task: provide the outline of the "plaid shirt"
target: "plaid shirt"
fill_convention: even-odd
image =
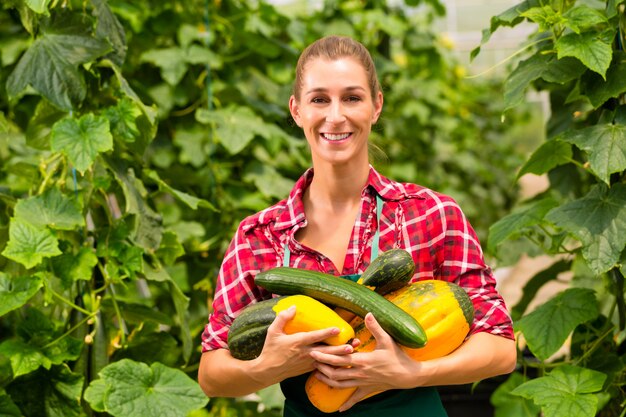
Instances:
[[[474,231],[455,201],[449,197],[415,184],[394,182],[382,176],[370,166],[369,179],[361,194],[362,205],[351,236],[343,270],[338,271],[329,258],[300,244],[294,237],[295,233],[307,224],[301,197],[313,179],[313,170],[309,168],[296,183],[288,198],[242,221],[225,255],[218,277],[212,312],[202,335],[202,351],[227,347],[227,333],[232,322],[246,305],[272,297],[270,293],[254,284],[254,277],[258,272],[283,265],[284,245],[288,243],[291,253],[290,266],[338,275],[361,274],[371,262],[370,246],[377,227],[375,192],[384,200],[380,222],[380,252],[395,248],[403,248],[412,254],[417,268],[412,280],[439,279],[457,283],[468,292],[475,308],[475,319],[469,333],[487,332],[513,339],[512,323],[504,301],[495,289],[496,282],[489,267],[485,265],[482,250]]]

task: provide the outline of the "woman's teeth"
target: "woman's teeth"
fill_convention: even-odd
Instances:
[[[325,133],[327,134],[323,134],[323,137],[328,140],[335,141],[337,141],[345,139],[349,136],[350,136],[350,133],[336,134],[331,134]]]

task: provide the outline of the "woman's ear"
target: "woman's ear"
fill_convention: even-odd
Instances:
[[[289,100],[289,109],[293,119],[300,128],[301,126],[298,101],[296,100],[295,96],[292,95]]]
[[[372,120],[372,124],[375,124],[378,120],[382,111],[383,105],[383,95],[381,91],[378,91],[375,102],[374,103],[374,111]]]

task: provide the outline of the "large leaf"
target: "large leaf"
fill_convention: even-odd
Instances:
[[[9,241],[2,254],[6,257],[22,264],[27,268],[31,268],[41,263],[43,258],[56,256],[61,254],[58,245],[58,241],[51,231],[47,228],[39,228],[19,218],[12,218],[9,228]]]
[[[541,50],[526,60],[520,62],[516,68],[510,75],[505,82],[504,91],[505,111],[514,107],[522,103],[524,99],[524,95],[531,83],[541,78],[549,82],[563,84],[577,78],[585,71],[585,67],[577,59],[566,57],[559,59],[555,53],[543,53]]]
[[[526,377],[516,372],[511,374],[507,380],[499,386],[493,393],[490,400],[495,409],[494,417],[536,417],[540,410],[538,406],[534,405],[532,401],[510,393],[517,387],[526,381]]]
[[[18,339],[9,339],[0,343],[0,354],[10,358],[11,365],[14,377],[31,373],[40,367],[48,369],[52,366],[52,361],[44,355],[42,351],[38,348]]]
[[[199,109],[196,113],[196,120],[204,124],[215,124],[215,136],[231,155],[235,155],[242,151],[252,140],[257,135],[269,139],[287,135],[275,126],[265,122],[248,107],[231,107],[212,111],[204,109]]]
[[[105,41],[94,37],[90,33],[89,22],[78,19],[79,14],[62,13],[57,11],[53,20],[47,25],[42,26],[41,34],[26,51],[7,80],[7,93],[12,97],[16,97],[30,85],[37,92],[61,109],[68,111],[72,109],[85,98],[86,88],[83,76],[79,70],[79,65],[93,60],[109,51],[110,47]]]
[[[546,173],[557,166],[572,162],[573,151],[570,144],[554,139],[545,142],[533,153],[519,171],[518,178],[525,174],[530,173],[538,175]]]
[[[67,365],[53,366],[50,370],[42,370],[14,381],[7,389],[13,399],[26,416],[69,417],[81,417],[85,416],[80,403],[84,377],[79,374],[71,372]]]
[[[583,243],[582,252],[584,257],[592,270],[598,274],[608,271],[618,261],[626,243],[626,215],[626,184],[616,184],[611,189],[601,184],[594,188],[584,197],[556,208],[546,215],[546,219],[573,235]]]
[[[73,199],[66,196],[57,188],[51,188],[40,195],[23,200],[19,200],[15,207],[15,217],[41,228],[48,226],[53,229],[66,230],[72,230],[80,226],[84,226],[85,222],[79,207]]]
[[[517,387],[512,393],[532,400],[541,407],[545,417],[592,417],[596,415],[598,402],[598,397],[594,394],[602,389],[606,375],[600,372],[584,368],[567,365],[561,365],[546,376],[531,380]]]
[[[580,81],[580,93],[588,98],[594,108],[598,108],[611,98],[616,98],[626,92],[626,77],[623,76],[626,72],[626,54],[622,51],[615,51],[613,60],[610,67],[607,72],[605,79],[593,72],[589,72],[582,77]]]
[[[144,363],[124,359],[106,366],[100,373],[101,380],[97,380],[91,383],[85,393],[85,397],[90,404],[95,404],[97,408],[101,408],[113,416],[120,416],[124,417],[134,415],[172,417],[185,417],[189,412],[201,408],[207,404],[208,399],[195,381],[179,370],[167,367],[157,362],[149,366]]]
[[[576,33],[579,33],[583,30],[591,28],[602,23],[607,23],[607,18],[604,13],[599,10],[590,7],[586,5],[582,4],[568,10],[563,15],[566,20],[565,26],[569,28]]]
[[[77,120],[73,118],[67,118],[59,121],[53,126],[51,134],[51,146],[53,151],[63,152],[69,159],[76,169],[82,173],[89,169],[95,160],[99,153],[108,151],[113,148],[113,139],[110,130],[108,119],[102,116],[99,116],[89,113]]]
[[[606,41],[606,36],[596,31],[591,31],[582,33],[569,33],[559,38],[555,45],[559,59],[568,56],[577,58],[586,66],[606,79],[606,72],[611,64],[613,51],[611,44]]]
[[[96,33],[97,38],[107,40],[111,43],[114,51],[108,56],[116,65],[121,66],[125,60],[127,48],[125,31],[122,25],[110,8],[107,0],[92,0],[94,7],[94,14],[97,18]]]
[[[207,200],[201,199],[181,191],[175,189],[161,179],[157,172],[152,170],[147,170],[144,172],[147,176],[147,177],[155,181],[158,185],[159,189],[172,195],[178,200],[182,202],[194,210],[196,210],[199,206],[212,209],[214,211],[218,210],[209,202]]]
[[[557,139],[568,142],[587,152],[591,170],[603,181],[607,184],[610,184],[610,175],[614,173],[626,170],[626,125],[609,123],[607,124],[599,124],[580,129],[566,131],[557,137]]]
[[[546,360],[559,349],[576,326],[595,318],[599,313],[597,300],[592,290],[580,288],[572,288],[560,293],[520,319],[515,324],[515,328],[522,331],[529,348],[535,356],[542,360]]]
[[[88,281],[92,278],[93,268],[98,264],[98,258],[91,248],[82,246],[76,254],[71,251],[65,251],[62,255],[52,259],[52,265],[55,275],[59,277],[64,287],[69,289],[74,282],[80,280]]]
[[[551,198],[546,198],[537,201],[525,206],[501,219],[492,225],[489,229],[488,246],[488,250],[494,254],[498,245],[507,239],[518,235],[525,229],[541,223],[545,215],[552,209],[557,206],[557,202]]]
[[[22,306],[32,298],[43,285],[42,277],[23,275],[14,277],[10,277],[0,271],[0,317],[12,310],[16,309]]]
[[[153,210],[146,202],[147,192],[143,183],[134,175],[134,171],[125,167],[122,161],[115,159],[107,159],[107,163],[111,168],[117,181],[122,189],[125,200],[125,213],[134,215],[133,226],[133,234],[131,237],[138,245],[148,251],[153,251],[158,249],[163,234],[161,215]]]

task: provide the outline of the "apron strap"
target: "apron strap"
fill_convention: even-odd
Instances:
[[[378,257],[379,250],[380,232],[381,220],[383,201],[381,197],[376,193],[376,210],[377,226],[375,234],[373,238],[371,249],[371,262]],[[289,267],[291,254],[287,238],[283,247],[284,248],[283,263],[283,267]]]

